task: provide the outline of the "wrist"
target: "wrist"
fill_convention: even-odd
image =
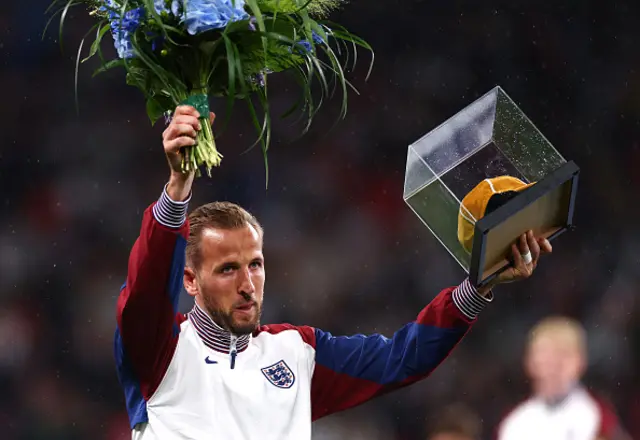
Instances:
[[[497,283],[493,281],[490,281],[485,285],[476,289],[478,294],[479,295],[486,298],[490,296],[493,288],[494,288]]]
[[[487,292],[486,297],[480,295],[477,288],[473,286],[473,285],[467,277],[458,287],[456,287],[451,294],[453,302],[461,313],[467,318],[473,321],[490,302],[494,299],[490,292]]]
[[[194,173],[180,173],[172,172],[166,188],[167,195],[174,201],[178,202],[182,202],[188,199],[191,193],[192,185],[194,178]]]

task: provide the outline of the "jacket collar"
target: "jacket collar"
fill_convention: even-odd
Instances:
[[[576,383],[571,385],[567,392],[554,397],[554,398],[541,399],[544,404],[549,410],[553,410],[557,409],[566,403],[571,397],[582,389],[581,383]]]
[[[251,336],[247,335],[236,336],[224,329],[213,321],[207,312],[200,308],[196,303],[191,311],[187,315],[200,338],[207,347],[215,351],[227,354],[233,351],[240,352],[244,351],[248,346]]]

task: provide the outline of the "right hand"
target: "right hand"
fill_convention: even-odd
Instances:
[[[163,132],[163,141],[164,151],[170,167],[171,175],[168,189],[167,187],[168,194],[173,200],[180,201],[185,200],[189,195],[195,172],[182,173],[183,148],[195,145],[196,141],[197,132],[202,129],[200,119],[200,115],[194,107],[183,105],[177,107],[175,111],[171,122]],[[212,124],[215,118],[214,113],[209,113],[210,121]]]
[[[171,172],[182,174],[181,164],[183,155],[182,148],[195,145],[196,141],[197,132],[202,129],[200,119],[201,116],[193,106],[182,105],[177,107],[174,113],[172,120],[163,133],[163,144],[165,153],[169,162]],[[214,113],[210,113],[210,121],[212,124],[215,117]]]
[[[521,235],[517,243],[512,245],[511,254],[512,252],[512,265],[498,276],[496,281],[498,284],[505,283],[509,283],[529,278],[533,273],[537,266],[541,255],[552,253],[552,247],[550,243],[547,239],[540,237],[536,237],[532,231],[528,231]],[[528,264],[522,256],[530,252],[531,256],[531,260]]]
[[[521,235],[516,243],[512,245],[511,249],[513,262],[510,267],[501,273],[487,284],[478,290],[482,296],[486,296],[495,285],[514,282],[527,279],[532,275],[538,264],[539,258],[544,254],[548,254],[552,253],[552,247],[549,241],[542,237],[536,237],[532,231],[528,231]],[[531,256],[531,261],[527,264],[522,256],[530,252]]]

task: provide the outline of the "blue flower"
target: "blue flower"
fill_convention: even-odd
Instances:
[[[154,0],[154,8],[157,14],[161,14],[165,13],[174,15],[176,17],[181,17],[182,5],[183,0]]]
[[[297,43],[298,48],[301,46],[307,52],[311,52],[312,50],[311,42],[310,44],[307,40],[302,40]]]
[[[168,6],[167,8],[167,4],[166,0],[154,0],[154,8],[157,14],[168,13],[170,12]]]
[[[122,9],[113,1],[115,0],[104,0],[104,5],[98,9],[99,11],[104,12],[106,11],[108,15],[110,21],[114,20],[119,14],[120,9]]]
[[[249,18],[249,14],[244,10],[245,0],[188,0],[183,3],[184,11],[183,21],[186,25],[189,34],[194,35],[214,29],[218,29],[226,27],[229,23],[242,20]]]
[[[297,50],[301,53],[307,52],[307,53],[312,51],[312,45],[306,40],[300,40],[295,45]],[[318,34],[314,31],[312,31],[312,41],[316,44],[324,44],[325,42],[323,38]]]
[[[258,86],[258,87],[263,88],[265,85],[265,73],[257,73],[259,74],[255,74],[250,77],[250,81]]]
[[[184,0],[172,0],[171,9],[172,14],[177,17],[181,17],[183,12],[183,8],[182,1]]]
[[[133,57],[134,53],[131,39],[132,35],[137,29],[141,21],[144,17],[144,8],[138,8],[126,11],[122,17],[120,7],[112,0],[105,0],[105,5],[102,9],[107,10],[110,21],[111,31],[114,41],[114,45],[120,58],[127,59]]]
[[[140,7],[140,8],[133,9],[125,12],[124,16],[121,21],[120,28],[126,32],[131,33],[135,32],[143,18],[144,18],[145,12],[144,8]]]
[[[315,44],[323,44],[324,42],[323,38],[318,34],[314,31],[312,31],[312,39]]]

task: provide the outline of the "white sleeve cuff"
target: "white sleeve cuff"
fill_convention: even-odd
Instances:
[[[484,308],[488,304],[493,301],[493,295],[491,292],[487,298],[480,295],[468,279],[466,279],[452,292],[452,299],[457,308],[468,318],[472,320],[475,319]]]
[[[180,228],[185,223],[188,206],[191,199],[191,193],[185,201],[178,202],[171,199],[166,191],[166,184],[159,199],[152,209],[154,217],[161,225],[172,228]]]

